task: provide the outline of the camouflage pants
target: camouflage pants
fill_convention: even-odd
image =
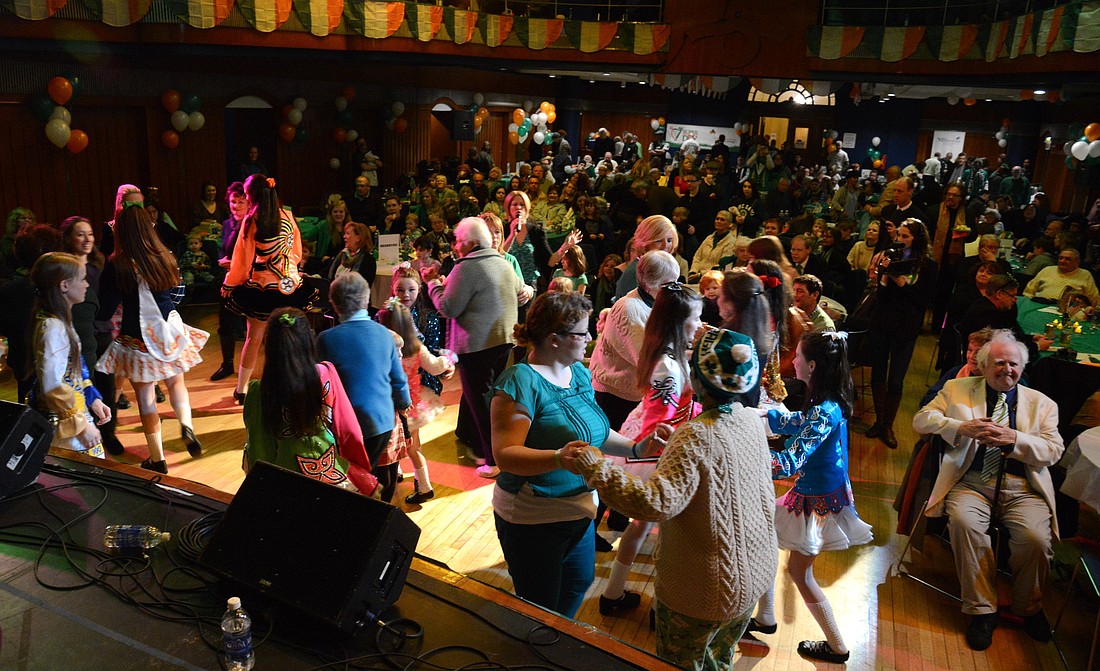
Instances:
[[[672,611],[656,600],[656,651],[658,655],[672,663],[694,671],[727,671],[733,668],[734,656],[738,642],[748,625],[752,612],[752,608],[733,620],[725,621],[713,621],[698,619]]]

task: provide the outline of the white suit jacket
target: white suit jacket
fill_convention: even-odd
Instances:
[[[987,416],[986,379],[981,376],[949,380],[935,398],[914,416],[913,429],[921,435],[937,434],[948,444],[941,461],[939,473],[930,494],[926,515],[935,517],[944,515],[944,500],[947,494],[970,468],[979,447],[977,442],[958,433],[959,426],[966,421]],[[1055,511],[1054,490],[1048,468],[1059,460],[1064,450],[1063,441],[1058,431],[1058,409],[1054,401],[1038,391],[1017,385],[1016,429],[1018,441],[1008,456],[1023,463],[1030,485],[1047,503],[1052,513],[1052,530],[1056,537],[1058,533]]]

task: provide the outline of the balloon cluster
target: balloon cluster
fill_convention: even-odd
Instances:
[[[872,138],[872,146],[868,148],[867,155],[872,165],[876,169],[881,169],[886,163],[886,155],[878,148],[881,144],[881,138],[877,136]]]
[[[474,113],[474,131],[475,135],[480,134],[483,125],[490,115],[489,110],[484,105],[485,98],[483,94],[479,93],[474,93],[472,105],[469,107],[469,111]]]
[[[1067,155],[1066,163],[1068,167],[1073,168],[1073,159],[1084,162],[1088,165],[1100,165],[1100,123],[1094,122],[1085,126],[1082,134],[1077,141],[1070,141],[1065,144],[1064,149]]]
[[[513,112],[513,123],[508,126],[509,139],[513,145],[525,142],[529,136],[535,144],[549,144],[552,140],[551,135],[548,131],[548,125],[556,121],[556,107],[548,101],[543,101],[537,110],[528,115],[528,111],[534,106],[530,101],[525,101],[523,108],[516,108]],[[535,132],[531,134],[533,128]]]
[[[406,105],[399,100],[392,103],[390,110],[390,115],[385,122],[386,127],[396,133],[401,134],[405,133],[408,128],[408,120],[402,116],[406,110]]]
[[[176,149],[180,141],[180,134],[186,130],[197,131],[205,125],[205,117],[199,110],[202,104],[200,97],[194,93],[181,94],[178,90],[168,89],[162,92],[160,99],[162,106],[170,116],[169,120],[172,128],[162,132],[161,139],[163,146],[170,150]]]
[[[89,142],[88,136],[84,131],[71,128],[71,112],[66,106],[73,98],[79,81],[77,77],[54,76],[47,84],[47,93],[36,97],[31,102],[31,108],[36,117],[45,122],[45,133],[48,140],[58,148],[66,148],[75,155],[85,150]]]
[[[356,97],[356,90],[350,85],[344,87],[341,92],[334,100],[334,107],[336,111],[336,126],[333,132],[333,139],[338,145],[347,142],[354,142],[358,139],[359,133],[350,127],[354,120],[353,113],[348,109],[349,103]],[[339,158],[334,157],[329,160],[330,167],[335,170],[340,168],[341,163]]]
[[[278,134],[281,139],[288,144],[295,141],[300,144],[305,142],[308,138],[308,130],[300,125],[303,119],[303,114],[309,105],[303,97],[299,96],[294,98],[291,102],[283,107],[282,112],[283,119],[278,129]]]
[[[1011,121],[1009,118],[1003,118],[1001,127],[994,135],[998,145],[1001,148],[1005,148],[1008,143],[1007,138]]]
[[[822,139],[824,140],[826,151],[831,154],[839,149],[839,146],[836,141],[840,134],[834,129],[825,129],[822,133]]]

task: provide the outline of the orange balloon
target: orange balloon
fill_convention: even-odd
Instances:
[[[520,108],[516,108],[513,113],[512,117],[513,121],[517,126],[522,124],[526,117],[524,110]]]
[[[64,77],[56,76],[51,79],[48,84],[47,89],[50,98],[58,105],[64,105],[71,99],[73,91],[71,82]]]
[[[89,144],[89,140],[87,135],[84,131],[73,129],[70,134],[69,140],[66,144],[67,149],[73,154],[77,154],[85,150]]]
[[[540,111],[547,113],[551,111],[554,107],[547,101],[543,101],[540,105]]]
[[[480,107],[477,111],[476,116],[481,117],[483,120],[489,117],[490,113],[488,109],[484,107]]]
[[[1059,90],[1050,90],[1047,94],[1047,98],[1048,102],[1055,103],[1059,101],[1061,95]]]
[[[666,120],[665,117],[659,117],[658,120],[660,126],[664,126],[666,124]]]
[[[162,145],[169,150],[173,150],[178,146],[180,139],[178,133],[174,130],[169,129],[162,132],[161,139]]]
[[[547,113],[547,123],[554,123],[556,119],[556,111],[552,110],[551,111]]]
[[[296,129],[294,125],[288,122],[284,122],[279,126],[278,133],[279,136],[284,142],[289,143],[293,141],[296,135]]]
[[[1002,119],[1002,126],[1006,128],[1010,127],[1011,123],[1011,119],[1007,118]]]
[[[882,167],[883,163],[881,159],[876,159],[873,163],[873,167],[877,169],[879,169]]]
[[[355,88],[349,85],[344,87],[341,92],[342,97],[348,101],[352,101],[356,97],[356,92]]]
[[[294,108],[292,104],[287,104],[282,107],[281,112],[281,118],[285,120],[288,118],[290,113]]]
[[[1032,90],[1021,90],[1019,95],[1020,95],[1021,100],[1030,100],[1034,98],[1034,94]]]
[[[408,120],[403,117],[398,117],[394,122],[394,131],[399,134],[406,132],[408,128]]]
[[[517,145],[519,142],[519,136],[517,131],[511,131],[508,135],[509,140],[513,145]]]
[[[173,113],[179,109],[181,104],[181,95],[176,89],[167,89],[161,95],[161,102],[163,107],[169,114]]]
[[[484,122],[482,117],[475,115],[473,123],[475,129],[481,128]]]
[[[345,129],[341,128],[336,128],[333,133],[334,141],[338,143],[342,143],[346,141],[346,137],[347,133]]]
[[[972,98],[968,98],[964,99],[964,105],[968,106],[972,106],[976,104],[976,99]]]
[[[1084,130],[1085,137],[1091,142],[1100,139],[1100,123],[1093,122],[1087,125]]]

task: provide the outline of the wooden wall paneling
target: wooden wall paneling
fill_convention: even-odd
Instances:
[[[582,114],[581,128],[582,138],[578,138],[572,143],[575,150],[580,151],[584,146],[584,142],[590,133],[595,133],[602,127],[607,129],[612,137],[619,136],[628,131],[638,137],[643,146],[643,154],[646,150],[652,135],[652,130],[649,124],[651,117],[643,114],[618,113],[597,111],[587,111]],[[603,157],[592,156],[596,162]]]

